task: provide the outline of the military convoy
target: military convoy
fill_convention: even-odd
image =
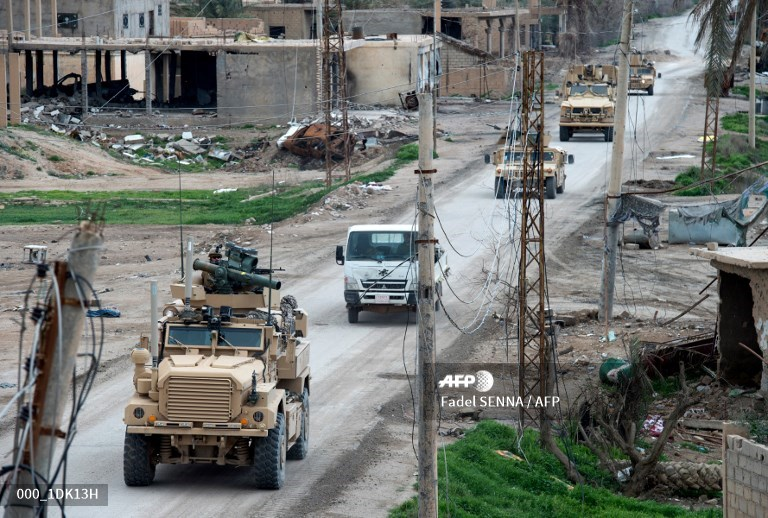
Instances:
[[[532,144],[524,145],[518,138],[507,144],[506,134],[499,141],[500,146],[492,155],[485,155],[485,163],[493,163],[495,172],[494,189],[495,197],[500,199],[522,193],[523,161],[526,154],[530,163],[534,163],[536,159]],[[574,157],[560,147],[550,146],[550,135],[543,135],[542,169],[544,177],[545,195],[546,199],[555,199],[556,195],[564,193],[566,177],[565,165],[574,163]]]
[[[157,464],[183,464],[202,463],[252,467],[254,485],[259,488],[278,489],[284,484],[286,459],[303,459],[308,455],[310,378],[308,328],[308,317],[290,294],[280,298],[281,283],[272,277],[273,270],[258,268],[257,250],[226,243],[226,258],[220,252],[220,247],[208,255],[208,261],[192,260],[193,248],[190,241],[187,250],[185,283],[171,284],[171,296],[178,300],[164,306],[160,317],[157,311],[156,283],[152,285],[151,334],[132,351],[134,393],[125,408],[124,481],[127,486],[147,486],[153,482]]]
[[[613,142],[617,76],[617,68],[613,65],[572,65],[567,71],[562,89],[563,97],[560,110],[560,141],[567,142],[575,132],[597,132],[602,133],[606,142]]]
[[[629,85],[629,90],[641,90],[646,92],[650,96],[654,95],[654,84],[657,73],[653,62],[645,59],[642,53],[634,49],[630,55],[629,68],[630,72]]]

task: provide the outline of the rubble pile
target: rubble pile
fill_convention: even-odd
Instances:
[[[354,182],[334,191],[333,193],[327,196],[317,205],[304,215],[304,221],[307,222],[317,218],[328,216],[332,219],[339,219],[344,217],[343,212],[367,207],[367,200],[372,196],[385,194],[392,190],[391,186],[375,182],[366,183]]]

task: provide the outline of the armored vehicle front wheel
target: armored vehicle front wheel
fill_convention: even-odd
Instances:
[[[149,486],[152,482],[155,476],[156,466],[154,459],[155,451],[153,438],[143,435],[126,433],[124,444],[124,456],[123,460],[124,476],[124,483],[128,486]]]
[[[546,199],[556,199],[556,192],[555,177],[550,176],[545,179],[545,193]]]
[[[299,437],[292,447],[287,451],[287,458],[293,460],[300,460],[305,459],[308,453],[309,431],[309,420],[310,416],[309,411],[309,390],[305,387],[303,391],[302,398],[303,405],[301,419],[301,428]]]
[[[353,307],[349,307],[348,310],[348,322],[351,323],[357,323],[359,319],[359,312],[360,312],[359,308]]]
[[[281,412],[276,415],[276,423],[274,428],[269,430],[268,436],[255,438],[253,442],[253,462],[255,469],[254,479],[256,486],[260,489],[280,489],[285,481],[286,440],[285,417]]]
[[[568,142],[570,138],[570,132],[568,127],[562,127],[562,125],[559,129],[560,137],[560,141],[563,142]]]
[[[647,90],[647,94],[650,96],[654,95],[654,86],[652,85],[650,86],[649,86]]]
[[[561,194],[564,193],[565,187],[565,180],[564,178],[562,184],[556,187],[556,190],[557,194]]]
[[[604,140],[607,142],[613,142],[614,138],[614,129],[613,127],[609,127],[604,130]]]

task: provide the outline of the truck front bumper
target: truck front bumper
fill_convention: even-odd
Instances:
[[[409,306],[416,306],[416,295],[414,291],[402,292],[390,292],[382,293],[362,292],[355,290],[345,290],[343,295],[348,306],[384,306],[388,305]]]

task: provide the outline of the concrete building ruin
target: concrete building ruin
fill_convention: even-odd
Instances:
[[[718,287],[719,303],[717,329],[718,345],[720,356],[719,373],[727,382],[738,385],[753,386],[758,385],[763,394],[768,394],[768,247],[730,247],[715,250],[699,249],[691,250],[695,255],[710,260],[712,266],[718,270]]]
[[[8,74],[0,82],[9,84],[11,122],[19,122],[21,99],[62,95],[81,112],[106,104],[137,103],[134,107],[152,113],[153,108],[169,107],[214,110],[225,123],[273,123],[318,114],[321,88],[317,13],[314,4],[259,5],[258,18],[225,20],[171,19],[168,0],[7,0],[0,8],[0,30],[11,28],[11,35],[0,33],[0,70]],[[518,33],[523,48],[537,42],[539,15],[554,15],[564,24],[563,8],[542,6],[532,0],[528,9],[495,10],[495,0],[487,0],[483,9],[448,9],[441,16],[444,37],[435,45],[432,40],[433,14],[427,10],[345,11],[344,26],[353,36],[346,39],[348,97],[352,103],[401,106],[399,94],[415,90],[427,78],[432,52],[439,52],[436,59],[441,76],[439,95],[508,95],[511,62],[503,60],[516,50]],[[233,42],[232,31],[263,31],[260,41]],[[221,31],[216,37],[210,31]]]

